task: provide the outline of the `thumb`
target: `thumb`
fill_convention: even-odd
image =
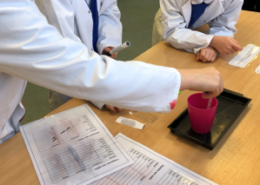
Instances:
[[[244,49],[238,44],[235,44],[233,47],[233,49],[237,50],[235,51],[240,51]]]

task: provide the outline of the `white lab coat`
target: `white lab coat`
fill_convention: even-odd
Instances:
[[[160,0],[160,10],[157,12],[154,23],[153,38],[153,44],[159,43],[162,39],[165,43],[171,44],[174,48],[183,49],[190,52],[197,53],[203,48],[207,47],[210,43],[214,35],[222,36],[226,36],[233,37],[236,32],[235,24],[237,23],[241,10],[243,0],[215,0],[207,7],[205,11],[197,21],[189,29],[188,27],[191,17],[192,7],[191,0]],[[208,24],[210,28],[205,34],[200,32],[191,30],[199,27],[205,24]]]
[[[91,0],[37,0],[36,3],[40,11],[44,14],[48,21],[48,23],[56,27],[62,36],[69,38],[77,42],[81,42],[86,45],[89,51],[93,51],[92,40],[93,25],[92,16],[90,9],[90,4]],[[120,21],[120,12],[117,6],[117,0],[97,0],[98,11],[99,19],[99,33],[97,45],[99,55],[103,53],[104,48],[109,46],[116,47],[122,44],[122,25]],[[51,104],[61,104],[71,98],[55,92],[51,92],[49,100]],[[93,102],[97,107],[102,108],[104,104],[97,102]]]
[[[171,103],[176,101],[180,87],[181,77],[179,73],[176,69],[157,66],[135,61],[127,62],[116,61],[106,56],[101,56],[88,50],[85,45],[62,36],[54,27],[49,25],[46,19],[40,12],[35,4],[29,0],[0,0],[0,72],[0,99],[1,103],[0,110],[0,143],[9,135],[13,132],[17,132],[16,128],[19,126],[19,120],[24,115],[24,110],[20,103],[25,88],[26,80],[36,84],[76,98],[98,101],[99,100],[107,104],[128,109],[151,112],[169,112],[173,106]]]
[[[48,23],[56,27],[62,36],[69,38],[75,41],[84,43],[89,50],[93,50],[92,41],[92,36],[93,24],[92,15],[90,9],[88,5],[91,0],[37,0],[36,3],[42,13],[44,14],[48,21]],[[104,48],[109,46],[118,47],[122,42],[122,25],[120,21],[120,12],[117,6],[117,0],[97,0],[98,11],[99,19],[99,33],[97,46],[99,55],[103,52]]]

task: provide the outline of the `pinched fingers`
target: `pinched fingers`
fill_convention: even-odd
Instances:
[[[221,77],[219,72],[215,72],[214,76],[213,74],[213,79],[212,77],[210,84],[211,82],[211,87],[208,91],[208,93],[204,94],[203,97],[204,98],[208,99],[211,98],[218,96],[223,91],[224,87],[223,81]]]

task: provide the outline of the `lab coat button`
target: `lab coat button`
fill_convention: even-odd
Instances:
[[[87,12],[90,13],[90,11]]]

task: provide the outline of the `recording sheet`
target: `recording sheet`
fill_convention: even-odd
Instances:
[[[116,137],[117,141],[122,145],[134,162],[131,166],[125,168],[110,175],[91,184],[92,185],[217,185],[217,184],[205,178],[182,166],[155,152],[148,148],[138,143],[127,137],[122,134],[118,134]]]
[[[237,67],[243,68],[247,66],[251,61],[255,59],[259,53],[260,51],[260,47],[258,47],[250,44],[248,45],[237,55],[229,62],[229,64]]]
[[[52,184],[56,185],[73,184],[88,184],[130,165],[134,163],[132,160],[121,146],[91,109],[88,105],[83,105],[64,112],[33,122],[20,127],[26,145],[38,177],[41,184]]]

